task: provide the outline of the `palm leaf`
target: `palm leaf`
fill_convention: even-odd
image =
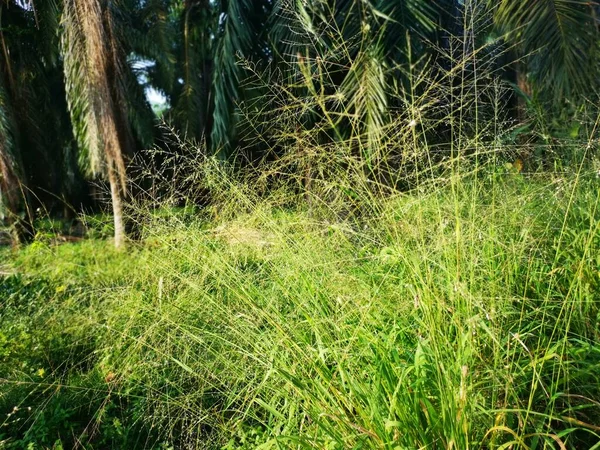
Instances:
[[[368,165],[375,155],[382,140],[383,132],[388,116],[388,90],[386,80],[385,65],[382,48],[374,44],[358,55],[340,87],[343,98],[347,99],[345,107],[358,124],[354,126],[360,134],[366,136],[366,141],[363,145],[362,156]]]
[[[82,151],[83,159],[83,168],[93,175],[105,174],[105,168],[110,177],[112,173],[118,178],[122,193],[126,192],[126,170],[124,157],[128,150],[133,148],[133,139],[128,119],[126,93],[127,88],[124,74],[128,68],[124,61],[114,17],[110,9],[103,10],[101,2],[97,0],[64,0],[62,50],[65,73],[65,87],[75,135]]]
[[[213,87],[214,103],[213,126],[211,134],[212,148],[222,157],[228,153],[234,127],[234,112],[235,106],[239,99],[239,87],[242,80],[242,70],[239,59],[247,54],[256,43],[252,41],[258,36],[254,15],[255,9],[261,6],[250,0],[225,0],[221,3],[222,9],[219,17],[220,27],[214,58]]]
[[[519,45],[528,63],[530,74],[541,87],[559,96],[584,93],[596,84],[596,71],[598,43],[598,31],[592,11],[593,5],[587,0],[501,0],[495,12],[495,21],[498,27],[505,32],[508,40]]]
[[[102,143],[100,137],[100,126],[95,107],[98,102],[95,96],[93,79],[89,65],[84,32],[79,19],[76,5],[74,0],[65,0],[61,24],[62,33],[61,40],[61,47],[65,76],[65,89],[74,133],[79,149],[79,160],[81,168],[88,176],[93,177],[103,173],[104,157]]]

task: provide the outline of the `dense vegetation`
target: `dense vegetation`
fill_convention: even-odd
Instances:
[[[416,129],[416,138],[451,146],[449,114],[460,115],[462,126],[477,125],[464,135],[495,139],[482,123],[494,112],[480,110],[480,98],[494,77],[513,86],[496,101],[505,103],[507,117],[520,122],[514,133],[550,146],[556,137],[590,135],[585,126],[594,112],[598,63],[598,5],[596,1],[568,0],[535,1],[437,0],[370,1],[208,0],[5,0],[0,6],[0,162],[3,219],[12,227],[13,239],[28,240],[34,235],[33,224],[38,207],[55,215],[97,205],[97,192],[85,180],[108,180],[115,221],[115,244],[125,243],[127,200],[140,197],[140,188],[130,180],[141,150],[169,142],[143,91],[152,88],[166,98],[158,111],[178,135],[197,142],[203,153],[245,164],[290,155],[294,138],[268,132],[275,112],[288,118],[291,132],[309,129],[320,143],[347,140],[350,130],[361,137],[356,146],[368,164],[375,155],[382,133],[394,123],[394,111],[411,109],[409,120],[436,122]],[[391,150],[394,159],[405,160],[402,144]],[[416,110],[416,98],[428,92],[429,100]],[[441,93],[434,83],[444,83],[449,89]],[[309,98],[320,95],[322,103]]]
[[[0,233],[0,319],[0,449],[120,448],[261,449],[600,449],[600,161],[598,153],[599,6],[596,1],[444,0],[363,1],[45,0],[0,2]],[[145,96],[149,89],[162,93],[165,103],[152,106]]]
[[[0,329],[3,421],[0,436],[5,448],[209,448],[220,449],[291,448],[592,448],[600,442],[598,426],[600,422],[600,312],[598,307],[600,224],[596,175],[569,173],[550,178],[523,177],[513,169],[501,167],[486,180],[454,178],[420,193],[395,195],[380,202],[364,202],[362,220],[333,220],[333,216],[277,206],[273,199],[261,201],[232,185],[230,202],[213,215],[192,210],[158,211],[146,222],[143,245],[116,254],[109,240],[91,239],[75,244],[53,245],[51,234],[12,256],[14,274],[3,278]],[[92,228],[99,238],[102,221]],[[239,204],[252,212],[238,213]]]

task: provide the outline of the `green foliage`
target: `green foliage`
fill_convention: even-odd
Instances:
[[[600,440],[597,435],[600,364],[598,290],[598,194],[591,174],[577,173],[526,177],[501,165],[481,168],[480,175],[469,175],[387,198],[370,199],[369,213],[341,219],[332,211],[278,208],[276,196],[260,200],[236,181],[221,185],[225,202],[212,218],[169,208],[145,212],[145,247],[120,254],[103,241],[85,241],[76,245],[35,244],[11,257],[18,275],[3,278],[2,351],[2,409],[11,415],[1,430],[9,448],[31,444],[51,448],[58,439],[66,449],[73,435],[90,448],[156,448],[161,441],[177,448],[251,449],[300,448],[507,448],[545,448],[559,441],[567,448],[590,448]],[[238,211],[249,202],[249,213]]]
[[[570,157],[527,159],[527,145],[514,146],[524,129],[511,129],[505,110],[507,87],[497,75],[497,42],[477,48],[493,19],[481,2],[368,2],[128,1],[104,4],[94,17],[79,14],[95,2],[66,2],[62,7],[61,45],[67,92],[80,145],[91,148],[109,103],[121,145],[137,133],[140,144],[147,139],[142,94],[134,73],[164,90],[172,107],[165,114],[179,131],[206,142],[194,145],[165,129],[170,144],[141,155],[139,188],[148,198],[128,206],[142,240],[117,253],[106,239],[114,230],[111,216],[86,217],[88,239],[70,244],[55,237],[68,227],[51,219],[39,220],[33,244],[0,254],[0,448],[196,448],[220,450],[271,449],[492,449],[597,448],[600,441],[600,308],[600,219],[596,169],[592,168],[596,139],[587,105],[577,117],[557,103],[557,117],[584,118],[576,131],[549,118],[534,95],[528,105],[539,112],[534,130],[550,150]],[[564,52],[581,44],[572,23],[581,13],[578,2],[557,9],[568,28],[569,38],[557,41],[555,24],[541,27]],[[224,151],[235,139],[248,144],[252,170],[206,154],[207,145]],[[495,12],[525,38],[540,24],[520,22],[524,10],[504,1]],[[461,30],[442,38],[440,23],[451,23]],[[98,76],[88,61],[103,61],[104,76]],[[35,19],[33,12],[19,7],[27,21]],[[104,92],[92,91],[95,81],[103,85]],[[550,73],[563,78],[557,65]]]
[[[17,256],[15,264],[35,270],[38,275],[34,278],[18,275],[7,276],[0,280],[0,373],[0,408],[3,412],[0,439],[3,448],[74,448],[76,442],[87,441],[94,448],[142,448],[149,444],[138,442],[139,430],[135,417],[128,409],[130,402],[111,394],[112,389],[100,367],[97,355],[98,349],[102,348],[104,314],[95,295],[88,295],[79,283],[89,276],[96,278],[98,289],[106,289],[125,282],[127,260],[119,267],[113,250],[104,242],[91,242],[75,246],[67,244],[56,253],[52,247],[39,243],[33,244]],[[96,277],[92,274],[107,263],[96,259],[103,254],[111,261],[112,270],[104,271],[105,276]],[[150,439],[151,432],[147,430],[142,433]]]
[[[492,70],[511,82],[520,75],[534,83],[534,92],[526,94],[530,103],[527,133],[533,133],[539,142],[535,155],[546,161],[557,136],[588,135],[596,117],[598,33],[596,25],[597,5],[582,1],[504,1],[492,4],[485,1],[336,1],[237,1],[128,0],[102,5],[104,45],[89,46],[90,32],[84,32],[73,2],[48,0],[29,8],[13,0],[1,5],[2,59],[0,114],[4,166],[13,166],[16,174],[2,190],[11,193],[21,177],[45,206],[56,204],[57,197],[79,204],[82,178],[74,162],[79,158],[86,175],[102,173],[105,151],[122,145],[126,154],[151,146],[161,133],[143,91],[153,87],[166,96],[166,105],[159,114],[181,134],[202,144],[204,151],[241,162],[280,155],[287,144],[279,139],[264,140],[275,113],[296,113],[296,105],[280,105],[292,96],[304,103],[297,121],[319,130],[318,144],[353,137],[367,167],[378,163],[378,144],[391,129],[390,117],[399,111],[410,112],[409,124],[427,117],[427,142],[448,146],[448,110],[461,116],[478,104],[477,89],[466,89],[471,75]],[[105,146],[99,121],[110,102],[118,137]],[[95,81],[94,54],[105,52],[110,63]],[[443,93],[423,79],[452,85]],[[414,99],[427,92],[430,105],[417,105]],[[505,113],[513,120],[526,120],[513,110]],[[291,87],[284,99],[277,84]],[[497,100],[505,105],[511,101],[506,92]],[[492,30],[492,22],[502,34],[502,42]],[[258,74],[264,78],[259,85],[250,81]],[[106,79],[109,93],[97,89]],[[514,135],[524,134],[525,128],[516,128]],[[306,101],[317,93],[321,101]]]
[[[496,23],[508,33],[509,40],[522,49],[521,54],[525,56],[532,77],[539,86],[557,99],[561,100],[574,94],[589,95],[590,91],[598,88],[593,74],[598,66],[598,48],[599,36],[595,9],[597,5],[586,1],[540,0],[529,2],[518,0],[504,0],[500,2],[493,2]]]

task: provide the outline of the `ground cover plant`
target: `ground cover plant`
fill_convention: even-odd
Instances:
[[[75,135],[47,142],[63,166],[30,191],[24,181],[39,169],[18,162],[24,114],[3,99],[33,93],[14,84],[12,65],[0,66],[0,193],[14,246],[0,246],[0,449],[391,449],[600,449],[600,177],[597,94],[592,82],[597,33],[596,4],[578,1],[538,3],[532,16],[521,2],[402,2],[397,10],[391,2],[125,2],[108,6],[94,0],[70,0],[53,5],[0,4],[0,35],[4,61],[35,66],[34,74],[64,70],[67,104],[57,123],[70,117]],[[137,71],[169,95],[160,126],[144,129],[146,105],[126,81]],[[55,202],[78,183],[71,146],[79,152],[83,171],[96,171],[99,178],[85,188],[99,196],[84,213],[66,201],[58,214]],[[39,43],[49,17],[62,17],[50,34],[60,37],[60,57],[40,65],[15,56]],[[64,171],[66,186],[52,186]],[[189,73],[202,60],[197,80]],[[39,21],[35,32],[22,24]],[[173,47],[159,52],[172,35]]]
[[[483,176],[468,175],[412,193],[402,193],[369,205],[370,215],[343,219],[302,208],[289,209],[247,193],[242,185],[230,186],[231,203],[212,216],[179,210],[162,211],[147,218],[144,244],[119,254],[104,240],[57,245],[41,240],[11,256],[13,274],[2,277],[2,410],[7,412],[0,429],[4,448],[138,448],[588,448],[598,446],[600,349],[598,345],[599,223],[597,174],[576,166],[554,176],[527,176],[501,165]],[[242,204],[251,204],[250,212],[236,212]]]

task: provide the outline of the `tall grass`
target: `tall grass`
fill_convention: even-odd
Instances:
[[[133,436],[147,435],[180,448],[327,448],[591,448],[598,442],[600,350],[598,346],[598,212],[594,180],[567,176],[552,183],[501,170],[487,187],[468,179],[419,194],[399,194],[379,202],[377,214],[360,221],[315,219],[312,212],[272,207],[268,199],[256,202],[252,212],[209,222],[194,215],[157,215],[146,226],[145,246],[129,255],[111,254],[107,244],[49,247],[38,245],[18,255],[17,268],[44,284],[29,319],[18,318],[35,293],[24,296],[22,306],[5,304],[5,311],[13,311],[12,328],[3,319],[5,337],[3,405],[41,408],[19,422],[5,421],[13,436],[24,433],[26,443],[94,441],[104,426],[116,436],[99,435],[113,446],[156,447],[158,441],[119,436],[104,418],[116,414]],[[85,427],[73,425],[75,437],[50,427],[47,437],[35,435],[42,416],[50,421],[53,401],[63,405],[67,418],[88,417]],[[235,191],[235,204],[249,201],[241,189]],[[21,340],[29,343],[16,354],[10,346]],[[22,329],[16,338],[7,332]],[[85,414],[88,401],[96,405]]]
[[[279,105],[255,137],[267,147],[265,159],[242,173],[183,142],[175,142],[178,153],[153,155],[163,166],[141,184],[153,201],[136,206],[143,239],[127,253],[115,253],[102,240],[55,247],[40,241],[10,258],[19,274],[2,280],[5,301],[0,306],[0,409],[8,411],[0,426],[0,448],[60,448],[335,449],[487,449],[600,448],[600,292],[600,218],[597,176],[588,164],[596,137],[579,143],[579,163],[543,173],[530,162],[528,174],[511,164],[522,149],[508,146],[507,124],[499,107],[506,88],[495,78],[492,62],[477,63],[483,50],[466,52],[447,72],[418,61],[407,70],[410,91],[378,83],[383,78],[372,66],[377,50],[367,46],[351,57],[348,82],[338,91],[327,85],[328,58],[306,55],[296,61],[293,90],[282,81],[271,83],[264,104]],[[379,100],[400,95],[406,108],[395,112],[379,107]],[[430,145],[441,129],[450,134],[445,146]],[[454,45],[473,49],[468,31]],[[194,198],[211,203],[200,210],[192,206]],[[249,126],[256,118],[246,110]]]

